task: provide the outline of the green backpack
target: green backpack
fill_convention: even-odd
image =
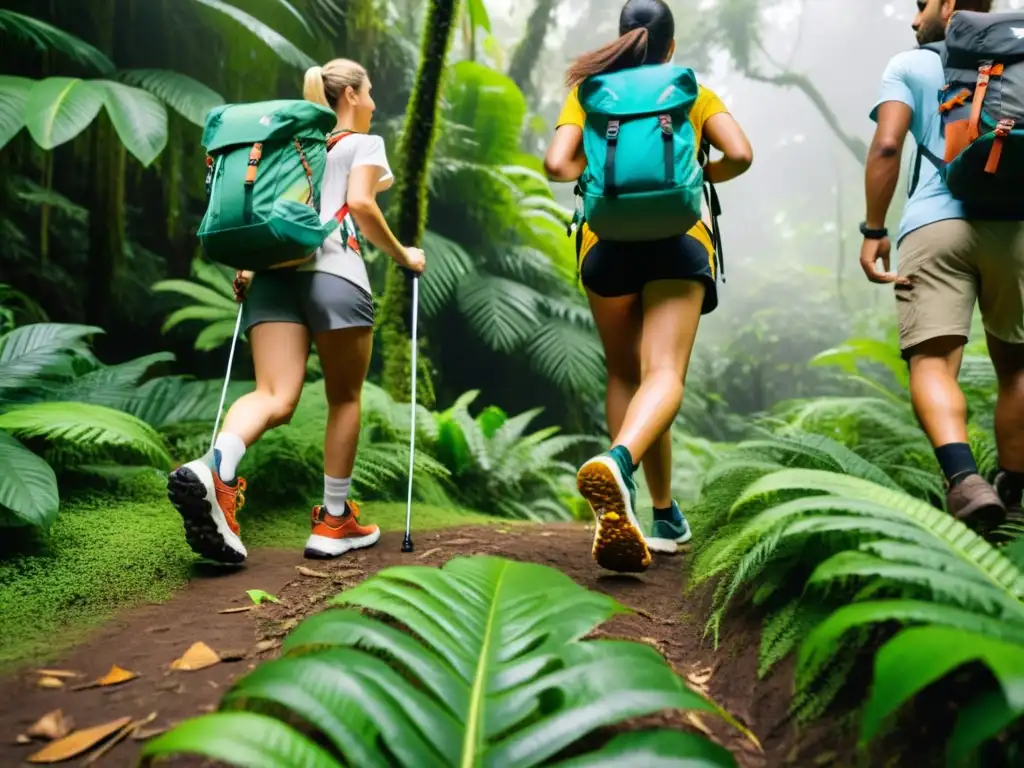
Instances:
[[[328,152],[328,135],[338,120],[330,109],[305,100],[280,100],[222,106],[211,110],[207,117],[202,142],[208,154],[206,182],[208,205],[197,234],[207,258],[234,268],[256,271],[310,257],[343,220],[345,209],[325,225],[320,221],[320,193]]]
[[[598,238],[616,241],[646,241],[686,234],[700,220],[703,183],[700,150],[688,115],[698,96],[698,86],[693,70],[668,63],[642,66],[589,77],[579,87],[579,99],[586,116],[582,142],[588,165],[578,184],[583,201],[582,217]]]

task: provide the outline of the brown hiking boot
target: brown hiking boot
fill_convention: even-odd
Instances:
[[[971,474],[961,482],[948,490],[947,497],[947,506],[951,515],[979,533],[987,533],[1002,523],[1006,516],[1006,509],[996,490],[979,474]]]

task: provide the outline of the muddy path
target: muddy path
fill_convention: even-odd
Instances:
[[[849,755],[852,736],[827,720],[799,733],[787,717],[791,666],[784,663],[772,677],[759,682],[756,675],[759,626],[740,617],[727,622],[720,647],[716,651],[702,635],[706,607],[699,596],[684,597],[685,556],[659,557],[645,575],[616,576],[598,569],[590,558],[591,531],[579,524],[507,528],[472,528],[418,534],[414,554],[400,553],[401,533],[385,534],[375,548],[328,563],[304,561],[299,551],[255,550],[245,568],[237,570],[206,569],[171,601],[127,611],[49,668],[81,673],[82,677],[65,679],[63,688],[40,688],[39,675],[30,669],[0,680],[0,766],[17,766],[46,742],[19,745],[15,740],[45,713],[58,709],[74,720],[74,728],[86,728],[126,717],[138,719],[155,716],[139,735],[148,737],[186,718],[214,709],[226,688],[261,660],[276,655],[281,637],[304,616],[320,610],[327,599],[380,569],[397,564],[441,565],[455,555],[492,554],[556,567],[587,588],[606,593],[637,612],[616,617],[599,628],[597,634],[639,640],[657,647],[679,672],[750,728],[762,742],[764,753],[710,717],[671,711],[626,724],[631,728],[664,726],[703,731],[731,750],[743,767],[835,765]],[[199,641],[229,660],[197,671],[171,670],[171,664]],[[127,738],[93,764],[99,766],[134,766],[142,741]],[[76,686],[105,675],[114,665],[139,675],[119,685],[72,690]],[[243,610],[252,604],[246,590],[262,589],[282,600]],[[610,733],[597,733],[590,738],[604,740]]]

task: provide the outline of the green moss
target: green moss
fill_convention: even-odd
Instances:
[[[26,530],[4,531],[0,552],[0,672],[25,664],[38,664],[53,660],[118,611],[139,604],[166,600],[191,577],[196,559],[183,540],[180,519],[167,503],[163,478],[145,475],[121,484],[117,495],[94,495],[65,504],[49,534],[43,535]],[[244,536],[249,547],[300,548],[308,534],[308,506],[296,506],[293,510],[239,514]],[[433,528],[475,524],[508,523],[462,510],[415,505],[413,532]],[[405,504],[375,504],[367,506],[361,518],[389,530],[404,528]]]

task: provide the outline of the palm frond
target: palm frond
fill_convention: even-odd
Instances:
[[[316,66],[316,62],[283,36],[272,28],[251,15],[234,6],[220,0],[192,0],[231,19],[257,37],[285,62],[304,70]]]
[[[53,50],[79,63],[92,68],[105,75],[112,73],[115,67],[107,56],[97,49],[84,41],[60,29],[38,19],[8,10],[0,9],[0,31],[12,37],[29,42],[41,51]]]
[[[500,352],[510,352],[526,340],[538,323],[538,294],[523,284],[503,278],[492,276],[476,275],[463,281],[459,287],[457,293],[459,307],[469,324],[490,347]]]

